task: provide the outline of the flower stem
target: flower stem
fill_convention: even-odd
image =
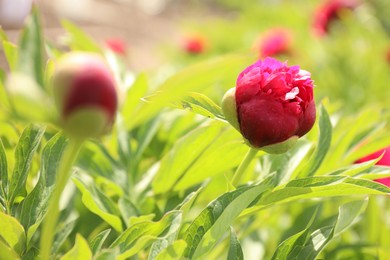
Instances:
[[[58,173],[56,181],[53,192],[49,201],[48,209],[43,225],[42,229],[40,242],[41,258],[43,260],[49,260],[50,258],[51,250],[55,233],[55,229],[59,215],[59,203],[61,195],[70,177],[71,173],[71,169],[74,162],[82,145],[83,141],[78,139],[70,138],[69,143],[67,147],[62,156],[59,166]]]
[[[250,148],[246,155],[234,174],[232,179],[231,183],[235,188],[239,183],[240,179],[241,179],[247,168],[255,156],[257,154],[258,150],[251,148]]]

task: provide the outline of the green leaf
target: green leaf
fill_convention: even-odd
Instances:
[[[76,237],[76,241],[74,247],[68,252],[63,256],[59,259],[64,260],[79,260],[92,259],[92,254],[88,244],[86,240],[79,234],[77,234]]]
[[[273,191],[262,196],[257,205],[244,211],[241,216],[244,216],[258,211],[269,205],[274,205],[278,203],[284,203],[300,199],[318,198],[357,195],[384,194],[390,193],[390,188],[372,181],[356,178],[340,176],[322,176],[320,177],[311,177],[294,180],[285,185],[276,187]]]
[[[3,241],[9,247],[13,250],[20,255],[22,253],[26,246],[26,238],[24,229],[20,223],[13,217],[4,213],[0,212],[0,242]]]
[[[72,50],[76,50],[101,53],[101,49],[90,36],[85,33],[82,29],[78,27],[74,24],[69,21],[63,20],[61,23],[63,27],[67,32],[70,40],[69,44]]]
[[[19,52],[18,54],[18,49],[17,45],[7,41],[2,41],[3,50],[7,60],[10,70],[13,71],[17,68],[18,60]]]
[[[108,236],[111,230],[112,229],[108,229],[101,232],[97,235],[90,241],[89,245],[92,250],[92,254],[94,255],[98,253],[101,249],[103,244]]]
[[[0,185],[0,197],[4,199],[5,199],[8,191],[8,166],[6,154],[4,146],[2,141],[0,137]]]
[[[75,184],[80,191],[82,195],[82,201],[85,206],[92,212],[100,217],[106,222],[110,225],[118,232],[122,232],[123,229],[121,220],[119,216],[120,214],[119,210],[116,207],[113,201],[100,191],[98,190],[96,186],[92,185],[88,185],[84,184],[81,180],[75,177],[76,178],[72,178]]]
[[[149,87],[148,84],[148,79],[146,75],[147,74],[142,73],[137,76],[137,77],[132,85],[127,92],[126,97],[121,110],[122,114],[125,119],[125,121],[131,120],[132,115],[136,109],[136,108],[140,106],[142,102],[141,99],[145,96],[147,92]]]
[[[151,99],[144,103],[126,117],[126,126],[133,128],[154,116],[163,108],[182,97],[187,93],[191,91],[201,92],[203,90],[213,85],[219,84],[225,86],[233,86],[235,83],[236,75],[252,60],[245,56],[231,55],[227,55],[205,61],[189,66],[171,77],[156,90]]]
[[[297,259],[315,259],[319,254],[333,239],[335,237],[339,235],[352,225],[353,225],[355,221],[360,215],[367,205],[367,199],[362,201],[353,201],[345,204],[339,207],[339,213],[336,220],[330,225],[322,227],[312,232],[310,236],[304,240],[300,240],[304,243],[295,244],[289,255],[288,259],[294,258]]]
[[[44,60],[44,44],[39,15],[38,9],[34,7],[31,16],[23,30],[21,35],[21,39],[19,45],[18,65],[17,67],[18,71],[25,73],[31,76],[37,82],[39,86],[44,87],[44,69],[45,65]]]
[[[8,246],[0,239],[0,259],[9,259],[16,260],[20,259],[20,257],[13,249]]]
[[[243,252],[239,241],[237,238],[237,237],[233,228],[231,226],[230,233],[230,244],[227,260],[243,260],[244,258]]]
[[[179,259],[183,259],[183,255],[185,250],[187,246],[187,243],[183,240],[175,240],[174,243],[170,245],[157,255],[156,260],[166,260]]]
[[[177,183],[174,188],[175,191],[181,191],[202,182],[207,179],[227,172],[232,169],[238,166],[245,155],[248,149],[247,145],[244,145],[241,136],[237,131],[230,127],[227,127],[222,130],[208,147],[203,152]]]
[[[211,118],[225,119],[225,118],[220,107],[217,105],[209,98],[207,96],[200,93],[192,92],[190,92],[187,96],[183,97],[180,101],[174,102],[173,103],[174,107],[185,110],[188,110],[195,113]]]
[[[185,232],[183,236],[188,245],[187,249],[185,251],[184,256],[190,258],[202,258],[215,244],[222,236],[240,213],[251,204],[254,199],[272,187],[272,180],[274,176],[271,176],[259,184],[252,186],[243,187],[231,192],[225,193],[209,204],[191,224]]]
[[[154,260],[159,254],[161,252],[175,241],[178,235],[182,220],[182,214],[180,213],[173,219],[171,224],[169,228],[165,233],[164,237],[159,238],[152,244],[149,255],[148,260]]]
[[[320,166],[326,155],[330,147],[332,135],[332,125],[328,114],[323,104],[320,108],[319,117],[319,124],[320,134],[318,143],[316,148],[312,156],[309,160],[305,168],[299,174],[300,177],[305,177],[314,175],[316,171]]]
[[[177,142],[170,152],[165,155],[161,161],[161,164],[159,170],[154,179],[152,186],[155,193],[164,193],[172,189],[175,185],[191,167],[203,154],[209,146],[217,137],[220,133],[221,126],[214,124],[212,125],[195,129],[179,140]]]
[[[159,222],[146,221],[138,222],[134,224],[124,231],[113,243],[109,248],[119,247],[121,253],[119,259],[125,259],[130,257],[137,253],[157,239],[159,235],[163,233],[166,229],[170,227],[173,222],[176,222],[175,227],[178,223],[174,220],[182,213],[179,211],[169,211]]]
[[[26,193],[25,186],[28,175],[34,154],[45,131],[45,128],[37,125],[29,125],[23,132],[16,147],[15,154],[15,164],[13,172],[11,178],[9,188],[9,196],[8,194],[9,205],[11,205],[17,196],[24,196]]]
[[[61,157],[66,147],[67,141],[64,135],[60,134],[57,134],[48,141],[44,147],[41,156],[40,176],[36,185],[33,189],[26,197],[22,204],[20,216],[20,221],[28,232],[29,238],[33,235],[34,231],[28,228],[34,224],[39,224],[42,220],[47,210],[49,199],[53,190]]]
[[[52,254],[53,254],[58,252],[63,244],[68,238],[71,233],[72,233],[77,222],[77,219],[66,222],[61,222],[58,224],[56,229],[58,230],[56,233],[53,243],[52,250],[51,248]]]

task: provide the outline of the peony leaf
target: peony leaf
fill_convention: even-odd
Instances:
[[[219,84],[225,86],[233,86],[235,83],[236,76],[246,65],[251,58],[246,56],[234,55],[226,55],[197,63],[186,68],[169,78],[156,90],[151,99],[144,103],[135,110],[126,119],[126,124],[129,128],[133,128],[142,123],[148,120],[155,115],[160,112],[161,109],[184,96],[190,91],[196,91],[200,92],[212,85]]]
[[[15,152],[15,163],[13,171],[11,178],[9,182],[9,187],[8,202],[11,206],[17,196],[24,196],[26,193],[25,186],[27,178],[31,165],[33,157],[43,135],[45,131],[45,128],[37,125],[29,125],[23,132],[16,147]]]
[[[19,51],[17,69],[18,71],[26,74],[32,77],[40,87],[44,87],[44,69],[45,65],[44,58],[44,42],[41,27],[40,17],[39,16],[38,9],[34,7],[32,13],[29,20],[28,19],[27,25],[22,32],[20,41],[19,46],[20,47]]]
[[[0,198],[3,200],[5,200],[7,194],[8,184],[8,167],[7,158],[4,146],[2,141],[0,137]],[[6,206],[4,205],[3,205],[4,207]]]
[[[148,260],[154,260],[159,254],[161,252],[175,241],[178,235],[180,228],[182,220],[182,213],[180,213],[173,219],[171,224],[167,232],[163,232],[165,233],[164,237],[159,238],[152,244],[149,255]]]
[[[3,242],[9,247],[13,250],[20,255],[21,255],[24,250],[26,246],[26,238],[24,229],[22,225],[13,217],[4,213],[0,212],[0,242]]]
[[[75,184],[80,191],[82,195],[82,201],[85,206],[92,212],[97,215],[105,221],[110,225],[118,232],[122,232],[123,228],[122,226],[122,222],[119,216],[120,214],[119,210],[114,202],[109,198],[93,184],[87,185],[78,177],[74,177],[73,180]]]
[[[15,260],[22,259],[19,256],[13,249],[6,245],[7,244],[0,239],[0,259],[11,259]]]
[[[211,118],[225,119],[225,118],[220,107],[216,104],[209,98],[207,96],[200,93],[192,92],[190,92],[187,96],[183,97],[180,101],[177,101],[173,102],[173,106],[180,109],[186,110]]]
[[[58,134],[49,140],[43,149],[41,157],[41,167],[38,182],[31,192],[26,197],[21,206],[20,221],[28,232],[28,241],[32,236],[34,232],[28,228],[34,224],[39,224],[42,220],[47,210],[49,197],[53,190],[57,171],[61,157],[67,142],[65,137],[62,134]]]
[[[206,150],[220,134],[221,128],[218,124],[211,124],[210,126],[204,127],[200,127],[192,131],[177,141],[172,150],[163,157],[159,170],[154,179],[152,186],[155,193],[163,193],[168,191],[174,187],[177,183],[197,161],[203,154]]]
[[[69,39],[69,46],[74,50],[90,52],[95,52],[100,53],[101,51],[100,47],[95,43],[95,41],[80,28],[74,24],[69,21],[64,20],[60,22],[62,26],[65,29],[68,34]]]
[[[239,241],[236,236],[236,234],[233,228],[231,226],[230,231],[230,244],[227,260],[243,260],[244,258],[243,252]]]
[[[8,65],[11,71],[15,70],[17,68],[19,51],[18,52],[18,47],[14,44],[5,40],[1,42],[3,43],[2,44],[4,53],[7,60]]]
[[[92,253],[86,240],[79,234],[77,234],[75,244],[72,249],[65,254],[65,255],[60,258],[60,260],[79,260],[92,259]]]
[[[207,253],[227,230],[241,212],[243,210],[251,204],[254,199],[272,187],[272,181],[274,176],[270,176],[261,183],[256,185],[243,187],[231,192],[226,193],[219,197],[208,205],[195,219],[184,233],[184,239],[187,243],[188,246],[184,252],[184,256],[190,258],[203,258]]]
[[[310,234],[307,230],[311,230],[309,226],[304,230],[290,237],[280,244],[272,259],[315,259],[319,254],[333,239],[335,237],[339,235],[349,227],[354,224],[355,221],[360,215],[367,205],[367,199],[362,201],[353,201],[345,204],[339,207],[339,214],[335,216],[333,221],[330,225],[319,228]],[[311,226],[315,226],[313,222]]]
[[[156,240],[160,238],[157,237],[162,234],[168,228],[172,231],[170,227],[172,223],[176,222],[177,218],[182,213],[179,211],[170,211],[159,221],[155,222],[147,220],[135,223],[123,232],[119,236],[111,245],[110,248],[119,247],[120,252],[119,259],[126,259],[136,254],[141,250],[147,246],[151,244]],[[177,222],[173,227],[177,227]],[[172,229],[176,231],[176,228]]]
[[[322,176],[320,177],[310,177],[291,181],[285,185],[276,187],[273,191],[264,195],[259,201],[256,206],[248,209],[243,212],[241,216],[252,214],[262,209],[268,205],[274,205],[278,203],[284,203],[302,199],[332,197],[354,195],[386,194],[390,192],[390,188],[372,181],[364,179],[340,176]]]
[[[185,175],[178,181],[174,188],[177,191],[181,191],[186,189],[207,179],[229,171],[230,170],[238,166],[245,155],[248,149],[247,145],[242,145],[243,143],[241,136],[236,131],[229,126],[221,131],[217,137],[199,157],[187,171]]]
[[[328,114],[324,106],[320,106],[319,119],[319,124],[320,134],[318,143],[315,150],[313,154],[309,160],[306,166],[299,174],[300,178],[301,177],[313,176],[318,168],[319,168],[327,153],[330,147],[332,135],[332,125]]]
[[[91,247],[92,253],[93,255],[97,254],[101,249],[103,244],[108,236],[111,230],[112,229],[107,229],[101,232],[92,239],[89,243],[90,249]]]

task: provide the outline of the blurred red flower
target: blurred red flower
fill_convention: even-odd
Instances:
[[[358,6],[358,0],[328,0],[317,8],[316,12],[315,10],[313,25],[314,33],[319,36],[323,36],[327,34],[329,30],[331,22],[340,18],[340,12],[347,9],[352,10]]]
[[[376,163],[376,165],[387,166],[389,166],[390,168],[390,146],[388,146],[388,147],[375,152],[360,159],[355,162],[358,163],[362,163],[371,160],[376,159],[382,155],[384,153],[383,157]],[[390,187],[390,177],[386,178],[384,178],[375,180],[375,181],[383,184],[389,187]]]
[[[275,28],[267,31],[256,41],[255,46],[256,52],[257,50],[261,59],[268,56],[274,56],[282,54],[288,54],[290,51],[292,40],[292,36],[291,32],[287,29],[283,28]]]
[[[105,42],[106,46],[115,53],[121,55],[126,55],[127,49],[125,42],[120,39],[116,38],[108,38],[110,39],[106,39]]]
[[[200,35],[192,35],[184,38],[182,42],[182,47],[185,52],[191,54],[199,54],[204,52],[205,50],[206,45],[206,41],[204,37]]]

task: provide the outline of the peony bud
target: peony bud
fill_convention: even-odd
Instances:
[[[361,163],[372,160],[376,159],[382,155],[383,154],[382,158],[376,163],[376,165],[387,166],[389,166],[390,168],[390,146],[388,146],[388,147],[375,152],[362,158],[361,158],[354,163]],[[390,177],[386,177],[388,178],[384,178],[375,180],[375,181],[387,186],[390,187]]]
[[[275,28],[267,31],[255,42],[255,47],[259,54],[261,58],[269,56],[274,56],[284,54],[289,54],[291,50],[290,50],[292,42],[292,35],[290,31],[286,29],[282,28]]]
[[[125,42],[118,38],[108,38],[110,39],[106,39],[105,44],[110,50],[117,54],[121,56],[125,56],[127,52],[127,48]]]
[[[282,153],[286,151],[295,144],[296,140],[308,132],[314,124],[316,116],[316,111],[313,96],[313,82],[310,77],[310,73],[301,69],[297,66],[288,67],[287,64],[268,57],[265,60],[257,62],[245,69],[238,77],[235,88],[230,89],[225,95],[222,101],[222,109],[226,118],[232,126],[239,130],[249,145],[255,148],[259,148],[270,153]]]
[[[0,0],[0,26],[5,29],[19,29],[23,27],[26,18],[30,12],[32,5],[33,0]]]
[[[188,36],[184,39],[183,40],[183,49],[186,53],[191,54],[200,54],[204,52],[205,48],[206,42],[205,38],[200,35],[191,35],[193,36]]]
[[[114,79],[110,70],[102,58],[95,54],[84,53],[80,52],[75,52],[62,56],[57,64],[52,83],[55,100],[61,118],[61,122],[66,132],[76,138],[80,138],[97,137],[107,132],[112,126],[114,122],[117,106],[117,94]]]
[[[331,22],[340,18],[340,12],[344,10],[351,10],[357,7],[359,1],[355,0],[328,0],[319,6],[314,15],[314,19],[313,24],[314,33],[319,36],[323,36],[327,34],[329,30]]]

